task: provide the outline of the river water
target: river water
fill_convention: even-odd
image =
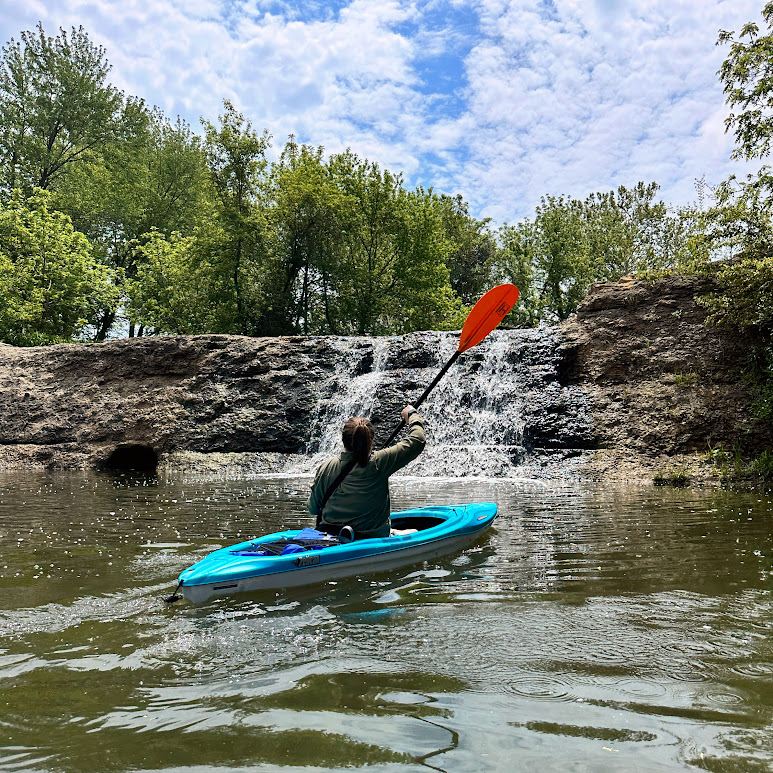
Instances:
[[[275,529],[304,525],[308,475],[213,481],[76,474],[16,474],[0,477],[0,771],[179,771],[332,770],[356,767],[388,771],[572,771],[773,770],[773,495],[760,493],[607,486],[510,479],[394,478],[393,507],[496,500],[500,514],[492,531],[465,552],[390,573],[296,591],[220,599],[204,606],[164,604],[178,572],[214,548]]]

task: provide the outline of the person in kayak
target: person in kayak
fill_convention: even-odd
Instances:
[[[373,452],[374,431],[370,421],[362,417],[349,418],[343,428],[342,435],[344,450],[338,457],[331,457],[319,467],[312,485],[309,501],[309,512],[317,517],[317,529],[337,535],[348,526],[351,530],[351,537],[358,539],[389,536],[391,507],[388,480],[391,475],[419,456],[426,444],[425,421],[413,406],[407,405],[400,414],[408,427],[408,435],[401,441],[385,449]],[[350,470],[325,502],[325,495],[348,465]]]

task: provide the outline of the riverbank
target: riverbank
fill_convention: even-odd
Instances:
[[[753,397],[742,375],[753,340],[704,326],[704,313],[694,297],[711,290],[711,279],[674,277],[651,282],[630,280],[596,285],[572,319],[560,327],[496,332],[482,345],[466,354],[427,404],[437,453],[417,473],[427,475],[508,477],[517,474],[587,477],[610,480],[716,481],[720,476],[707,451],[740,448],[752,456],[765,450],[772,429],[754,420],[749,409]],[[129,339],[104,343],[18,348],[0,344],[0,469],[134,467],[209,470],[235,464],[245,476],[281,470],[288,454],[299,458],[335,445],[338,410],[368,413],[377,429],[390,427],[404,401],[421,392],[455,345],[455,335],[427,332],[386,339],[319,337],[251,338],[220,335]]]

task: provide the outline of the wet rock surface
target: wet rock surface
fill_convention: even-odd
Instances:
[[[250,338],[221,335],[127,339],[100,344],[73,344],[31,348],[0,346],[0,467],[100,467],[120,458],[125,466],[155,457],[173,468],[234,464],[246,474],[284,470],[336,449],[342,418],[359,413],[372,417],[379,438],[391,433],[403,404],[416,399],[457,347],[456,334],[429,332],[382,339],[321,337]],[[771,431],[750,418],[750,390],[741,376],[751,341],[706,327],[694,296],[711,289],[710,280],[672,279],[651,283],[627,281],[597,285],[572,320],[561,327],[496,332],[462,356],[424,405],[430,431],[430,449],[412,468],[420,475],[489,475],[585,473],[600,477],[645,477],[664,460],[693,456],[711,444],[763,449]]]

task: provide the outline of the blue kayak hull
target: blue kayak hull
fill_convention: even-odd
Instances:
[[[320,583],[345,577],[389,570],[456,551],[466,546],[489,527],[497,515],[497,506],[492,503],[477,503],[465,505],[417,508],[392,514],[393,524],[403,530],[417,527],[414,533],[360,540],[344,544],[334,542],[330,547],[285,555],[257,555],[260,544],[296,538],[301,530],[283,531],[217,550],[181,573],[178,578],[183,596],[194,603],[201,603],[213,597],[245,592],[295,587]]]

